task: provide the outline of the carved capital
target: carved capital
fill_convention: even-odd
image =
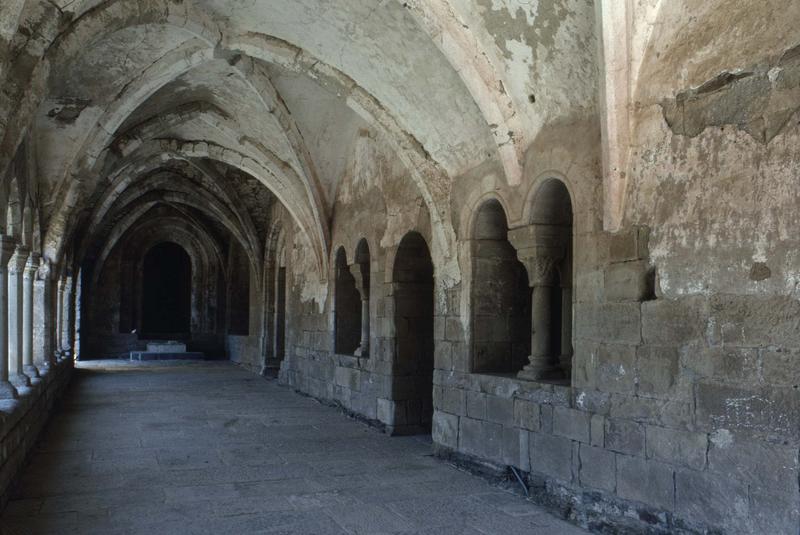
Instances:
[[[369,298],[369,274],[365,274],[361,263],[354,263],[349,266],[350,271],[355,280],[355,285],[362,299],[365,300]]]
[[[64,277],[58,279],[57,287],[57,291],[62,294],[66,291],[67,291],[67,285],[71,283]]]
[[[0,269],[3,269],[7,267],[10,260],[14,253],[17,242],[13,237],[6,235],[0,235]]]
[[[51,280],[56,270],[54,265],[46,258],[41,258],[39,266],[37,271],[37,275],[38,279],[43,280]]]
[[[23,277],[27,279],[32,279],[36,276],[40,266],[41,262],[41,255],[35,252],[31,252],[29,256],[25,265]]]
[[[509,230],[508,239],[517,252],[517,256],[527,270],[530,286],[551,285],[555,283],[557,270],[560,263],[566,255],[567,243],[570,238],[568,229],[561,226],[536,224]]]
[[[14,253],[8,263],[8,269],[10,273],[18,274],[24,271],[31,250],[19,244],[15,249]]]
[[[550,286],[555,284],[558,267],[561,259],[554,256],[541,256],[531,258],[524,262],[529,276],[529,284],[531,287],[538,286]]]

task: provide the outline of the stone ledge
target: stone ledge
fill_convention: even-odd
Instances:
[[[71,361],[66,360],[59,363],[45,374],[17,400],[2,402],[0,409],[0,451],[4,453],[4,458],[0,459],[0,511],[8,500],[11,488],[20,470],[25,464],[31,450],[37,442],[41,431],[49,419],[54,405],[69,383],[73,366]]]
[[[646,533],[653,535],[707,535],[723,533],[716,528],[688,523],[673,513],[639,503],[623,499],[603,491],[582,489],[535,472],[518,471],[528,484],[528,498],[532,503],[544,507],[557,516],[591,531],[601,533],[614,533],[618,535],[630,535]],[[523,489],[512,481],[509,467],[456,451],[440,444],[434,443],[435,456],[475,475],[481,476],[496,485],[502,485],[513,492],[524,494]]]

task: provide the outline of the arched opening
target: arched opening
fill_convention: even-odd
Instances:
[[[528,362],[519,374],[520,379],[571,381],[573,346],[572,342],[573,288],[573,213],[570,195],[565,185],[557,179],[550,179],[543,183],[536,192],[531,211],[531,224],[527,227],[515,229],[509,233],[510,240],[515,246],[528,271],[531,294],[531,352]]]
[[[370,336],[370,312],[369,308],[370,296],[370,255],[368,243],[364,238],[357,245],[355,257],[355,263],[351,268],[351,272],[354,277],[361,301],[361,318],[360,343],[354,355],[366,358],[369,354]]]
[[[335,326],[335,352],[344,355],[353,355],[359,346],[361,335],[361,298],[356,285],[355,279],[348,266],[345,252],[342,247],[337,252],[335,266],[335,298],[334,302]]]
[[[508,240],[508,228],[506,216],[501,204],[496,200],[490,200],[480,206],[473,227],[472,251],[471,328],[472,371],[479,373],[518,373],[527,362],[530,353],[531,299],[527,273],[523,264],[518,260],[516,251]]]
[[[186,334],[190,332],[191,309],[191,261],[185,250],[177,244],[170,242],[163,242],[152,247],[145,256],[143,264],[142,327],[146,337],[153,335],[163,335]]]
[[[399,434],[430,433],[433,413],[434,332],[434,270],[429,249],[423,237],[414,231],[402,238],[394,263],[392,280],[393,284],[395,339],[395,360],[393,368],[393,396],[395,404],[395,419],[394,432]]]

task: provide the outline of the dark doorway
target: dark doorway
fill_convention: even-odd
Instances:
[[[191,261],[184,249],[175,243],[165,242],[151,248],[145,256],[143,267],[142,329],[146,338],[153,335],[182,334],[190,333],[191,304]]]
[[[395,404],[395,424],[393,432],[399,434],[430,433],[433,413],[434,331],[434,270],[428,246],[420,234],[413,232],[406,235],[401,242],[393,265],[393,292],[395,311],[394,317],[396,342],[393,376],[393,396]]]
[[[503,208],[497,200],[489,200],[479,208],[473,229],[472,250],[472,284],[471,331],[472,371],[478,373],[518,373],[529,361],[531,334],[531,295],[526,268],[518,259],[516,251],[507,238],[508,232],[507,219]]]

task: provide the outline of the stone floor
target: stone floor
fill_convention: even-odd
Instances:
[[[0,518],[2,534],[234,533],[333,534],[385,533],[422,534],[585,534],[515,494],[510,494],[432,457],[430,441],[420,437],[389,437],[326,406],[227,363],[140,363],[135,365],[108,361],[82,365],[61,407],[49,425],[15,496]]]

